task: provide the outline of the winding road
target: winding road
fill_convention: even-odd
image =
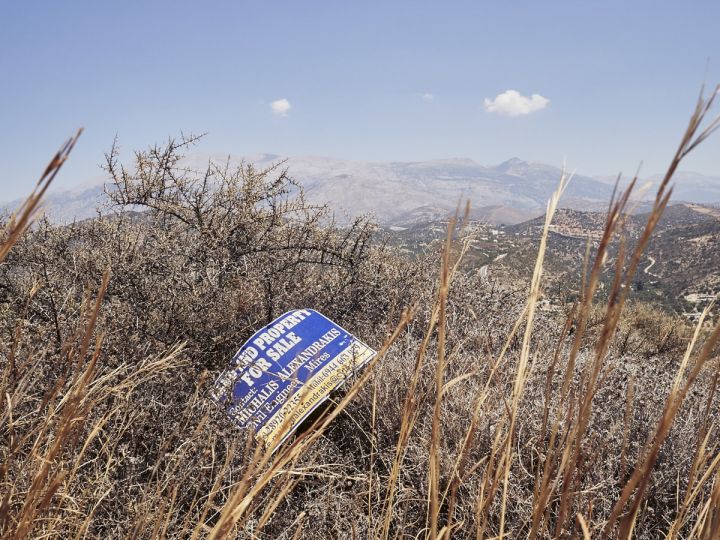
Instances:
[[[655,277],[659,277],[655,274],[651,274],[650,269],[655,265],[656,261],[653,257],[649,256],[648,255],[648,259],[651,261],[649,265],[644,268],[644,273],[647,274],[651,275]]]

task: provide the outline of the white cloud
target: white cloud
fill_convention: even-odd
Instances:
[[[543,109],[549,104],[550,100],[538,94],[533,94],[529,97],[524,96],[515,90],[508,90],[498,95],[493,99],[485,98],[484,105],[486,111],[503,115],[512,116],[526,115]]]
[[[287,115],[291,108],[290,102],[287,99],[284,98],[273,101],[270,105],[273,114],[280,116],[287,116]]]
[[[434,100],[435,98],[434,94],[428,92],[421,94],[421,99],[422,97],[423,101],[429,102]]]

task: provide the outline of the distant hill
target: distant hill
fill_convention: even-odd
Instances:
[[[106,200],[103,185],[96,185],[70,190],[49,192],[42,201],[42,211],[53,223],[69,223],[75,220],[79,221],[97,216],[98,210]],[[0,213],[8,214],[22,203],[24,199],[18,199],[4,204],[0,201]]]
[[[551,232],[570,237],[599,239],[604,229],[607,213],[596,211],[582,211],[570,209],[559,209],[556,214],[550,227]],[[720,224],[720,209],[704,205],[685,203],[669,205],[665,210],[656,228],[656,234],[669,229],[677,229],[709,223]],[[507,234],[540,234],[544,225],[544,215],[506,228]],[[642,232],[650,212],[640,212],[628,216],[624,229],[631,238]]]
[[[453,159],[413,162],[393,162],[377,163],[308,156],[284,158],[275,154],[261,154],[245,158],[261,169],[282,162],[292,176],[303,186],[310,201],[316,203],[328,203],[338,221],[343,222],[362,214],[371,214],[383,225],[407,226],[445,217],[452,213],[462,200],[470,199],[473,210],[473,218],[497,225],[510,225],[523,222],[544,212],[547,199],[556,188],[561,172],[559,168],[539,163],[531,163],[515,158],[494,166],[484,166],[470,159]],[[63,222],[95,216],[95,208],[103,199],[102,187],[96,186],[54,193],[45,200],[48,213],[53,221]],[[581,210],[604,210],[614,188],[610,179],[575,175],[562,200],[562,207]],[[720,201],[720,178],[706,177],[692,173],[678,173],[675,199],[704,203]],[[228,155],[194,153],[185,158],[185,166],[202,170],[210,159],[225,161]],[[241,157],[230,157],[231,163],[240,163]],[[16,207],[18,200],[4,205],[8,208]],[[642,211],[647,207],[641,204],[637,211]]]
[[[671,183],[673,187],[673,201],[706,204],[720,204],[720,176],[713,176],[687,171],[677,171],[674,176]],[[638,183],[638,187],[647,182],[651,185],[646,193],[646,198],[652,198],[658,185],[663,180],[663,175],[657,174],[642,179]],[[592,177],[608,185],[614,185],[618,177],[614,176]],[[623,189],[629,183],[630,177],[622,177],[620,185]]]
[[[517,223],[542,212],[549,196],[557,186],[561,172],[558,168],[541,164],[531,164],[515,158],[493,167],[483,166],[470,159],[454,159],[418,162],[371,163],[323,158],[288,158],[287,165],[290,173],[305,187],[308,197],[315,202],[330,202],[331,206],[352,216],[364,213],[374,214],[381,223],[406,223],[414,212],[424,221],[428,214],[447,215],[455,210],[462,199],[469,199],[478,216],[494,223]],[[564,203],[572,207],[580,207],[610,198],[612,188],[591,178],[579,176],[570,184]],[[274,160],[268,159],[257,164],[268,165]]]
[[[695,321],[700,312],[720,290],[720,208],[695,204],[676,204],[668,207],[660,221],[641,261],[632,284],[634,298],[651,302]],[[592,260],[605,226],[606,212],[560,209],[555,213],[546,250],[544,293],[551,305],[560,306],[569,299],[568,292],[579,287],[589,239],[590,255]],[[510,226],[499,227],[479,222],[474,224],[474,240],[465,260],[465,267],[476,268],[482,280],[491,281],[498,276],[524,283],[533,273],[540,238],[544,225],[544,215]],[[436,248],[445,236],[445,224],[441,221],[431,221],[403,227],[388,227],[387,232],[391,240],[412,253]],[[601,276],[599,299],[613,281],[618,244],[612,243]],[[628,215],[624,229],[631,248],[645,227],[648,214]]]

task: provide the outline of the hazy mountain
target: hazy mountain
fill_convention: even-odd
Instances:
[[[672,200],[679,201],[706,204],[715,204],[720,203],[720,176],[713,176],[687,171],[680,171],[675,174],[671,183],[674,187]],[[641,178],[638,183],[638,187],[648,183],[646,198],[651,198],[663,178],[663,174],[656,174],[651,176]],[[599,176],[592,178],[609,185],[614,185],[618,176]],[[623,176],[620,182],[620,188],[626,187],[632,177]]]
[[[704,203],[716,203],[720,202],[720,176],[709,176],[687,171],[680,171],[674,175],[673,180],[674,187],[673,194],[673,199],[681,201]],[[648,179],[656,186],[662,179],[662,175],[656,175]]]
[[[81,220],[96,217],[99,209],[105,200],[103,184],[92,186],[86,186],[69,190],[57,191],[51,191],[44,197],[42,205],[42,212],[52,221],[56,223],[68,223],[74,220]],[[9,213],[23,203],[23,198],[4,203],[0,202],[0,213]]]
[[[245,159],[263,168],[283,161],[291,176],[304,186],[308,199],[316,203],[328,203],[340,222],[361,214],[372,214],[383,224],[403,225],[445,216],[454,211],[461,200],[470,199],[473,209],[473,217],[495,223],[517,223],[543,213],[548,198],[557,186],[561,172],[559,168],[539,163],[530,163],[514,158],[494,166],[484,166],[470,159],[451,159],[415,162],[397,162],[375,163],[309,156],[284,158],[274,154],[259,154]],[[95,208],[103,198],[101,187],[95,186],[63,192],[52,193],[46,200],[46,207],[51,218],[60,222],[95,216]],[[562,200],[562,206],[569,208],[604,210],[614,187],[609,179],[575,175]],[[720,202],[720,178],[703,176],[693,173],[678,173],[674,199],[679,200],[706,203]],[[210,159],[224,161],[227,155],[193,153],[185,159],[185,165],[202,170]],[[231,157],[232,162],[239,163],[241,158]],[[17,205],[17,201],[6,206]]]
[[[487,167],[469,159],[453,159],[416,162],[373,163],[317,157],[291,157],[284,163],[290,174],[304,186],[309,200],[316,202],[328,202],[338,215],[351,217],[360,214],[374,214],[381,223],[390,224],[444,216],[453,211],[461,200],[469,199],[474,209],[474,216],[497,223],[516,223],[543,212],[548,198],[557,186],[561,172],[558,168],[542,164],[530,163],[514,158],[495,166]],[[583,208],[601,202],[605,204],[612,191],[612,187],[588,177],[576,176],[566,192],[564,202],[567,206]],[[275,155],[259,155],[248,159],[257,165],[264,168],[282,159]],[[218,156],[194,155],[189,159],[196,167]]]

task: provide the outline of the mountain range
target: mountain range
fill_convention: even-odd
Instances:
[[[461,201],[470,200],[473,210],[473,218],[496,224],[515,224],[542,214],[550,195],[557,187],[561,172],[558,167],[513,158],[494,166],[484,166],[470,159],[451,159],[413,162],[367,162],[308,156],[287,158],[274,154],[261,154],[244,158],[261,169],[280,162],[303,187],[310,202],[328,204],[340,224],[360,214],[372,214],[381,224],[400,226],[444,217],[455,210]],[[62,222],[93,217],[104,199],[103,185],[92,185],[81,188],[50,193],[45,200],[46,211],[51,221]],[[605,209],[614,189],[614,178],[574,175],[563,197],[561,205],[566,208],[589,210]],[[720,178],[685,172],[676,174],[674,200],[679,201],[713,204],[720,202]],[[183,160],[186,166],[202,171],[209,160],[227,161],[228,155],[192,153]],[[7,210],[16,207],[19,201],[11,201],[1,206]],[[661,177],[655,176],[646,180],[657,183]],[[230,162],[239,163],[242,158],[230,157]],[[644,195],[648,200],[653,195],[651,190]]]

